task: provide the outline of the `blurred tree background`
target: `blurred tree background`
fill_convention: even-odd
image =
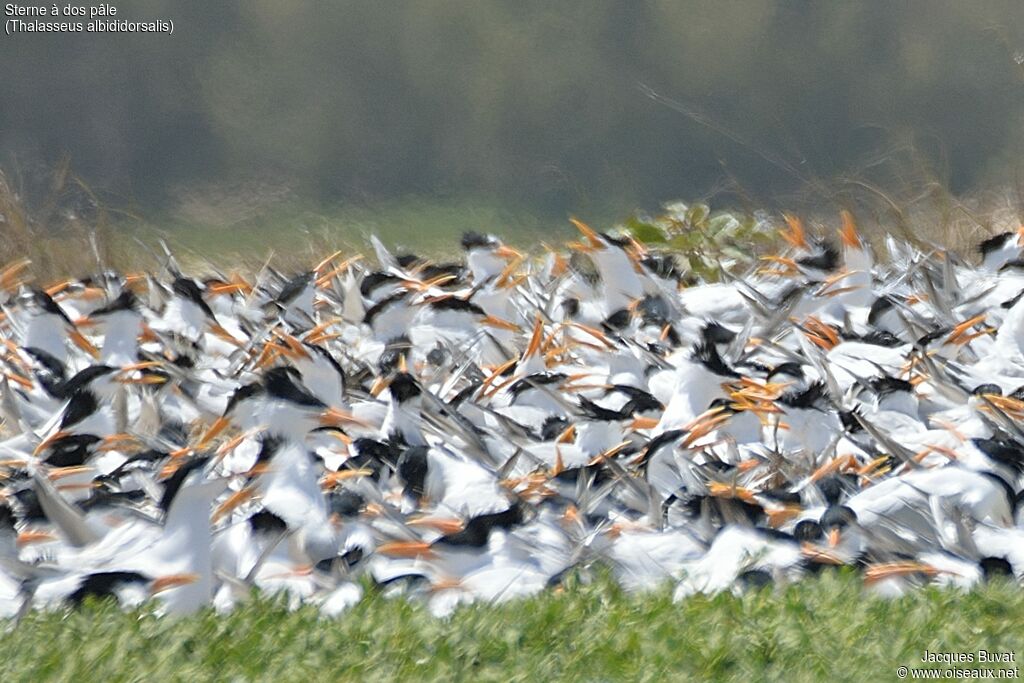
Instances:
[[[447,201],[479,200],[563,217],[568,211],[623,214],[633,208],[727,191],[741,200],[770,206],[822,189],[822,181],[854,177],[889,187],[911,168],[924,168],[953,193],[1019,185],[1024,134],[1024,3],[917,0],[858,2],[761,1],[666,2],[445,0],[304,2],[283,0],[121,0],[117,19],[173,18],[175,34],[85,35],[26,34],[0,37],[0,169],[26,179],[68,157],[75,171],[93,187],[150,212],[174,211],[184,198],[211,186],[252,198],[285,197],[322,206],[350,202],[371,205],[413,195]]]

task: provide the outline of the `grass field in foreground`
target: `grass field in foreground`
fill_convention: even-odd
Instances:
[[[110,604],[94,604],[74,614],[31,614],[11,632],[0,637],[0,680],[274,680],[669,680],[897,680],[898,666],[942,668],[941,664],[921,665],[922,651],[976,653],[979,649],[1014,653],[1018,662],[1024,654],[1024,591],[1010,583],[990,584],[970,594],[929,589],[892,601],[868,596],[857,575],[832,573],[782,590],[762,590],[737,597],[726,594],[673,604],[669,589],[646,595],[625,595],[607,580],[572,585],[563,591],[498,607],[476,606],[461,609],[449,620],[433,619],[422,606],[372,595],[337,620],[321,619],[312,607],[289,613],[276,604],[256,600],[224,618],[208,612],[184,619],[159,619],[144,613],[122,613]]]

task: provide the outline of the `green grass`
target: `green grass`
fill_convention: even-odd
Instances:
[[[975,652],[981,648],[1024,655],[1024,593],[1015,584],[991,584],[969,594],[929,589],[893,601],[869,597],[853,573],[832,573],[779,591],[759,591],[736,597],[726,594],[673,604],[669,589],[642,596],[624,595],[605,578],[586,586],[576,581],[566,590],[499,607],[475,606],[461,609],[449,620],[433,619],[422,606],[372,595],[337,620],[322,620],[312,607],[289,613],[275,603],[255,600],[225,618],[208,612],[184,619],[158,619],[146,613],[121,613],[111,604],[95,604],[72,614],[33,614],[0,640],[0,681],[81,680],[564,680],[894,680],[897,666],[919,666],[922,651]]]
[[[0,215],[9,217],[0,230],[0,266],[27,257],[33,262],[32,274],[45,281],[94,273],[97,263],[89,238],[92,231],[105,265],[127,270],[152,270],[163,262],[159,241],[165,241],[186,269],[211,263],[226,270],[254,270],[269,259],[281,269],[306,268],[336,250],[373,256],[369,238],[374,235],[396,253],[414,253],[438,259],[459,254],[459,238],[469,230],[499,235],[509,243],[536,252],[541,242],[557,244],[577,234],[565,216],[548,214],[524,207],[507,206],[482,198],[408,197],[377,202],[322,205],[294,198],[263,198],[251,192],[190,198],[160,211],[150,212],[106,208],[69,220],[66,211],[29,206],[0,178]],[[610,227],[620,215],[584,215],[602,229]],[[62,193],[39,203],[61,207]]]
[[[277,261],[318,261],[333,250],[340,249],[372,254],[369,239],[373,234],[398,254],[406,250],[435,258],[458,253],[461,234],[469,230],[496,234],[516,245],[531,247],[544,239],[555,244],[576,233],[565,217],[544,216],[527,210],[500,206],[483,201],[408,198],[369,205],[352,204],[321,208],[287,202],[234,219],[219,210],[209,217],[177,214],[156,217],[142,224],[118,226],[120,233],[130,231],[148,244],[156,244],[157,239],[165,239],[174,251],[186,259],[198,257],[222,264],[250,263],[274,255]]]

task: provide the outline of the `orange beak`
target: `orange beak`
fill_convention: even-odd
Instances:
[[[738,462],[736,465],[736,470],[741,473],[745,473],[755,469],[762,464],[763,464],[761,460],[757,458],[751,458]]]
[[[363,427],[369,427],[370,425],[364,421],[354,416],[349,412],[336,408],[329,408],[321,414],[320,420],[323,425],[334,426],[345,424]]]
[[[70,279],[65,279],[47,287],[44,290],[48,295],[52,297],[56,296],[67,289],[72,283]]]
[[[517,363],[516,359],[511,359],[493,369],[490,375],[484,379],[480,387],[485,390],[507,371]]]
[[[3,374],[11,381],[21,386],[27,390],[32,390],[35,384],[29,379],[13,372],[4,372]]]
[[[96,287],[87,287],[79,294],[79,298],[89,301],[103,300],[106,295],[104,290]]]
[[[270,367],[279,356],[287,356],[287,350],[282,346],[272,341],[266,341],[263,345],[261,352],[255,361],[255,366],[264,369]]]
[[[576,322],[571,322],[570,325],[584,332],[598,340],[609,349],[615,349],[614,343],[601,331],[593,327]]]
[[[974,338],[973,336],[967,339],[967,332],[974,326],[983,322],[986,318],[986,314],[982,313],[956,325],[947,339],[947,343],[962,344]]]
[[[719,414],[703,422],[691,429],[681,443],[685,448],[689,448],[715,430],[722,424],[730,420],[732,416],[729,414]]]
[[[376,551],[383,555],[394,557],[407,558],[432,557],[434,554],[429,543],[423,542],[408,541],[406,542],[392,542],[383,544],[377,547]]]
[[[157,361],[147,361],[126,366],[114,377],[114,380],[122,384],[151,385],[163,384],[169,381],[169,378],[162,375],[154,374],[141,374],[132,377],[132,373],[143,369],[162,366],[163,364]]]
[[[314,273],[320,273],[332,263],[334,259],[341,255],[342,251],[339,250],[332,253],[317,264],[314,268]]]
[[[412,290],[420,292],[425,292],[434,287],[436,287],[455,279],[455,275],[447,274],[439,276],[427,281],[423,281],[408,279],[402,281],[405,286]]]
[[[89,474],[94,472],[94,468],[83,466],[70,466],[68,467],[60,467],[51,469],[47,474],[50,480],[54,481],[82,474]]]
[[[247,486],[227,498],[214,512],[211,519],[214,523],[218,522],[247,501],[253,499],[256,494],[256,489],[251,486]]]
[[[138,377],[123,377],[117,378],[117,381],[123,384],[148,385],[155,385],[167,383],[168,379],[160,375],[150,375],[142,375]]]
[[[327,489],[332,489],[340,483],[347,480],[373,475],[373,470],[362,468],[359,469],[347,469],[334,472],[329,472],[324,475],[322,482],[322,488]]]
[[[141,332],[139,336],[139,342],[143,344],[157,342],[159,338],[149,325],[143,322]]]
[[[99,350],[86,338],[76,329],[72,329],[69,333],[69,337],[76,346],[87,353],[95,359],[99,359]]]
[[[247,477],[253,478],[267,473],[272,471],[272,465],[268,462],[260,462],[255,464],[243,474]]]
[[[806,237],[806,232],[802,220],[797,216],[790,214],[785,214],[784,218],[787,224],[788,229],[779,231],[780,237],[792,247],[807,249],[809,246]]]
[[[562,276],[568,271],[569,265],[569,261],[561,253],[553,252],[553,262],[551,272],[552,278],[557,278]]]
[[[839,344],[841,340],[835,329],[831,326],[824,323],[814,316],[809,316],[804,320],[805,336],[812,342],[826,350],[830,350]]]
[[[201,449],[207,446],[230,425],[230,421],[225,417],[218,417],[208,431],[201,438],[197,446],[197,448]]]
[[[575,425],[569,425],[556,439],[556,443],[570,443],[574,441],[576,437],[576,432]]]
[[[801,513],[801,508],[796,505],[788,505],[778,508],[774,508],[770,510],[766,510],[766,514],[770,528],[778,528]]]
[[[756,495],[751,489],[744,487],[740,487],[733,484],[727,484],[719,482],[709,482],[708,485],[709,494],[714,497],[739,499],[752,504],[756,499]]]
[[[216,455],[221,457],[238,447],[244,440],[261,432],[266,428],[261,427],[250,431],[241,433],[223,443],[216,451]]]
[[[502,244],[493,252],[500,257],[509,260],[523,258],[523,254],[520,252],[506,245]]]
[[[310,359],[310,355],[299,340],[290,334],[284,332],[279,329],[275,329],[274,334],[287,345],[287,350],[282,349],[286,355],[294,359]]]
[[[221,295],[237,293],[248,293],[248,288],[245,283],[237,282],[227,282],[213,285],[208,289],[209,293],[213,295]]]
[[[647,430],[655,428],[660,423],[660,419],[651,417],[636,417],[629,425],[632,430]]]
[[[20,547],[27,545],[36,543],[51,542],[59,540],[57,536],[51,533],[43,531],[38,531],[28,530],[17,535],[16,544]]]
[[[329,334],[325,331],[333,325],[343,322],[340,318],[334,318],[321,323],[309,331],[305,337],[305,343],[314,344],[330,339],[335,338],[341,335],[335,334]]]
[[[824,549],[808,543],[804,543],[801,547],[802,555],[819,563],[837,565],[843,565],[844,563],[842,559],[834,554],[829,552]]]
[[[1015,419],[1024,419],[1024,401],[1005,396],[989,394],[983,394],[986,399],[998,408],[1002,410]],[[979,406],[984,409],[990,406]]]
[[[924,574],[929,576],[933,576],[940,572],[934,567],[923,563],[910,561],[906,562],[894,562],[877,564],[867,568],[865,571],[865,581],[869,584],[893,577],[906,576],[916,574]]]
[[[173,588],[191,584],[197,582],[200,578],[198,574],[190,573],[182,573],[163,576],[156,579],[152,582],[151,589],[151,594],[156,594]]]
[[[370,394],[375,397],[378,397],[390,384],[391,379],[384,376],[378,376],[375,380],[370,389]]]
[[[869,478],[876,474],[882,474],[888,469],[879,469],[889,460],[889,456],[882,456],[873,460],[866,465],[857,470],[857,474],[862,477]]]
[[[509,260],[508,264],[503,270],[495,282],[495,287],[503,289],[518,286],[525,278],[525,276],[515,277],[515,273],[525,260],[525,256],[520,255],[519,257]]]
[[[509,321],[489,315],[482,319],[482,323],[488,326],[500,329],[516,332],[520,330],[519,326]]]
[[[846,210],[841,211],[842,227],[840,231],[840,237],[843,245],[849,248],[861,248],[862,244],[858,234],[856,224],[852,214]]]
[[[539,315],[535,318],[535,321],[531,337],[523,357],[528,358],[532,357],[539,352],[543,336],[543,321]]]
[[[61,430],[56,432],[55,432],[41,441],[36,447],[33,452],[33,456],[37,456],[48,448],[54,443],[69,436],[72,432]]]
[[[811,481],[815,482],[838,471],[843,471],[857,468],[857,462],[853,455],[847,455],[834,458],[817,469],[811,476]]]
[[[624,441],[596,456],[588,463],[588,466],[593,466],[613,457],[630,445],[631,441]]]
[[[107,436],[101,442],[97,449],[101,451],[110,451],[123,450],[127,448],[131,448],[139,444],[139,440],[130,434],[126,433],[120,433]]]
[[[210,331],[217,337],[235,346],[242,346],[242,342],[232,336],[228,331],[218,324],[210,324]]]
[[[555,451],[555,461],[552,469],[550,472],[550,477],[557,477],[565,471],[564,459],[562,458],[560,449],[556,446]]]
[[[593,229],[581,221],[573,217],[569,219],[570,221],[587,241],[592,249],[599,250],[604,249],[604,243]]]
[[[453,534],[461,531],[466,527],[460,519],[454,518],[422,517],[407,521],[407,525],[417,527],[424,527],[434,529],[444,534]]]

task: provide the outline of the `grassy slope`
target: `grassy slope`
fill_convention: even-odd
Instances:
[[[374,234],[392,249],[411,250],[427,256],[440,257],[457,253],[461,233],[471,230],[497,234],[525,248],[543,240],[557,243],[574,232],[567,220],[542,217],[523,210],[505,208],[484,202],[431,200],[413,198],[367,207],[356,205],[334,208],[323,211],[285,204],[236,223],[220,218],[214,223],[201,224],[168,218],[158,221],[159,229],[152,224],[134,227],[135,234],[148,244],[155,244],[158,238],[165,238],[174,250],[187,259],[189,255],[211,257],[219,264],[260,261],[273,252],[278,260],[314,263],[337,248],[372,254],[368,239]]]
[[[435,258],[458,255],[460,234],[470,230],[498,234],[520,248],[536,248],[542,240],[556,244],[575,233],[565,216],[543,216],[522,208],[498,206],[485,200],[437,199],[412,197],[371,205],[355,204],[320,208],[291,200],[238,212],[219,206],[203,210],[175,211],[137,219],[120,212],[111,212],[97,230],[97,241],[106,265],[128,270],[156,268],[160,240],[165,240],[185,268],[211,263],[226,269],[253,270],[272,255],[274,264],[285,269],[309,267],[336,250],[373,256],[369,236],[376,235],[399,254],[408,250]],[[23,220],[0,226],[0,267],[24,256],[33,261],[32,273],[44,282],[94,272],[97,264],[88,240],[92,223],[85,221],[48,228],[44,217],[36,218],[0,185],[0,215],[6,212]]]
[[[738,597],[695,598],[677,606],[667,590],[645,596],[625,596],[605,580],[501,607],[464,607],[450,620],[438,620],[406,601],[370,597],[336,621],[321,620],[310,607],[290,614],[274,604],[255,601],[225,618],[207,613],[179,621],[119,612],[110,605],[96,605],[71,615],[30,615],[16,630],[0,639],[0,680],[157,680],[170,679],[321,680],[390,679],[425,680],[649,680],[706,678],[748,680],[894,680],[897,665],[918,666],[922,651],[965,652],[983,648],[1024,654],[1024,592],[1009,584],[993,584],[971,594],[927,590],[893,601],[866,597],[857,576],[834,573],[778,592],[762,591]]]

